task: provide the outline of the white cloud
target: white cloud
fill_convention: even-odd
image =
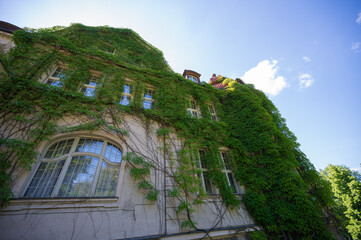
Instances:
[[[359,50],[361,46],[361,42],[353,42],[352,45],[351,49],[357,51]]]
[[[310,57],[305,56],[301,58],[306,62],[311,62],[311,61]]]
[[[358,18],[356,20],[357,23],[361,24],[361,11],[358,15]]]
[[[279,67],[277,66],[278,60],[264,60],[260,62],[256,66],[247,71],[241,78],[247,83],[254,84],[255,87],[272,96],[279,94],[279,92],[289,85],[287,83],[285,80],[285,77],[278,75]]]
[[[313,84],[314,80],[312,76],[310,74],[306,73],[303,73],[299,75],[299,85],[300,89],[304,88],[308,88],[309,87]]]

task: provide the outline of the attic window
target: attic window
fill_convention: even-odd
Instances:
[[[200,82],[200,76],[202,75],[192,70],[184,70],[183,75],[184,78],[187,79],[188,79],[195,83],[199,84]]]
[[[199,82],[198,78],[194,77],[196,76],[189,75],[188,78],[189,79],[194,82],[197,83]]]

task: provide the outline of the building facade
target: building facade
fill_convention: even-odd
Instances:
[[[2,87],[9,89],[2,96],[3,103],[1,121],[2,150],[6,165],[6,176],[10,176],[9,187],[13,195],[0,212],[1,239],[248,239],[248,233],[260,230],[241,201],[244,188],[235,175],[231,148],[226,142],[227,138],[222,117],[218,89],[200,82],[200,74],[187,69],[182,76],[173,72],[164,60],[161,53],[130,30],[103,28],[91,28],[80,25],[74,25],[65,29],[55,29],[49,32],[21,31],[15,34],[19,44],[2,69]],[[13,47],[13,43],[8,39],[4,45]],[[4,47],[6,53],[10,48]]]

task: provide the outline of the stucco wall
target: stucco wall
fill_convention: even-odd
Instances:
[[[2,32],[0,32],[0,52],[8,52],[11,48],[15,46],[11,39],[12,35],[8,33]]]
[[[103,131],[90,132],[79,132],[68,134],[60,134],[53,137],[50,141],[68,136],[86,135],[105,138],[118,143],[122,148],[123,154],[130,152],[137,152],[152,160],[157,164],[150,177],[152,183],[159,192],[158,200],[154,202],[145,199],[145,193],[137,188],[137,184],[130,175],[130,165],[126,161],[122,161],[117,185],[116,196],[107,198],[29,199],[22,198],[24,187],[30,180],[31,172],[20,170],[14,173],[13,191],[17,198],[10,201],[9,205],[0,211],[0,239],[119,239],[140,237],[156,235],[178,239],[192,239],[191,235],[185,235],[169,236],[169,234],[185,233],[192,230],[188,228],[181,228],[181,222],[186,219],[186,215],[175,213],[179,201],[171,197],[166,197],[165,193],[172,181],[166,181],[164,173],[164,164],[168,162],[167,156],[163,155],[161,149],[161,139],[156,135],[156,131],[159,127],[157,123],[153,122],[145,124],[140,118],[128,115],[123,118],[123,126],[130,133],[121,140],[112,134]],[[204,204],[195,207],[196,212],[192,216],[198,224],[197,227],[202,229],[221,228],[227,228],[241,226],[252,226],[254,222],[243,206],[234,210],[227,209],[221,203],[219,196],[215,195],[207,199]],[[37,150],[44,154],[50,142],[44,141]],[[177,148],[181,142],[173,133],[173,148]],[[71,124],[71,117],[62,120],[64,124]],[[195,239],[202,233],[192,233]],[[251,228],[243,227],[243,233]]]

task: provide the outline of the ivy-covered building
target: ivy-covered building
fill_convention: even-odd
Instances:
[[[323,209],[328,203],[322,180],[310,162],[301,151],[294,135],[288,129],[278,111],[263,93],[237,79],[213,75],[208,84],[200,81],[200,73],[186,69],[182,75],[174,72],[164,59],[163,54],[131,30],[106,27],[88,27],[77,23],[66,28],[56,27],[49,29],[28,29],[11,32],[15,47],[1,54],[0,102],[1,190],[0,230],[4,239],[258,239],[272,238],[297,239],[305,238],[326,239],[333,238],[326,225]]]

